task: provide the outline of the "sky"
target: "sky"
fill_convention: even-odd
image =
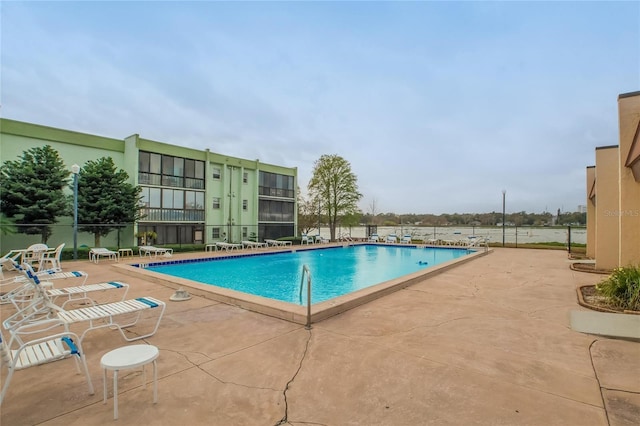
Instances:
[[[501,210],[504,189],[507,212],[575,211],[586,202],[586,167],[595,164],[595,147],[619,144],[617,95],[640,90],[640,2],[268,2],[68,2],[1,2],[0,7],[0,114],[6,118],[120,139],[136,133],[149,139],[298,169],[298,185],[304,193],[316,161],[323,155],[337,154],[349,162],[363,197],[359,205],[364,213],[481,213]]]

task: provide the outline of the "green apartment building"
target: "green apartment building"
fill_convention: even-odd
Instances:
[[[0,163],[10,160],[17,160],[27,149],[49,145],[57,151],[70,171],[73,164],[83,167],[84,162],[110,156],[117,167],[128,172],[131,184],[142,187],[142,212],[145,217],[135,224],[123,224],[122,228],[101,241],[101,246],[124,247],[136,245],[142,241],[137,236],[152,230],[157,236],[152,242],[157,245],[172,244],[206,244],[218,241],[237,242],[256,238],[260,241],[295,235],[297,218],[296,211],[297,169],[262,163],[258,160],[247,160],[212,152],[208,149],[200,150],[144,139],[137,134],[121,139],[99,136],[6,119],[0,119]],[[73,241],[72,217],[61,217],[48,243],[50,247],[65,242],[69,248]],[[0,249],[2,253],[14,248],[24,248],[30,244],[40,242],[38,235],[0,235]],[[93,234],[78,233],[78,245],[93,246]]]

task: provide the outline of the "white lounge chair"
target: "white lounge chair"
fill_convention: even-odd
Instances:
[[[2,272],[3,269],[9,271],[14,270],[14,263],[19,263],[21,257],[25,250],[11,250],[0,258],[0,279],[4,278],[3,277]]]
[[[36,292],[30,304],[7,318],[3,322],[4,328],[12,332],[18,328],[28,324],[33,324],[53,319],[57,319],[63,322],[68,329],[70,325],[87,321],[89,325],[78,340],[82,341],[87,332],[95,329],[107,327],[118,329],[125,340],[132,341],[152,336],[157,330],[166,307],[165,303],[157,299],[148,296],[138,298],[77,309],[67,310],[54,304],[50,296],[37,276],[31,275],[30,279]],[[142,317],[143,312],[156,308],[159,313],[157,320],[151,332],[145,334],[141,333],[132,338],[126,336],[124,329],[136,325]],[[130,316],[134,316],[133,320],[129,320]]]
[[[24,300],[33,293],[33,288],[27,272],[22,266],[14,262],[14,267],[23,274],[12,277],[6,278],[0,282],[0,287],[4,290],[0,296],[0,304],[11,303],[15,304],[14,300]],[[41,281],[50,282],[63,279],[76,278],[83,281],[79,285],[84,285],[88,278],[88,274],[83,271],[59,272],[51,270],[41,271],[35,272],[31,269],[31,273],[38,277]],[[24,264],[28,268],[32,267],[28,265]]]
[[[255,249],[262,248],[267,246],[266,243],[262,243],[253,241],[246,240],[241,242],[243,248]]]
[[[301,244],[308,244],[306,245],[313,243],[313,238],[308,236],[307,234],[302,234],[301,239]]]
[[[162,255],[166,257],[171,257],[173,253],[173,248],[160,248],[153,246],[141,246],[137,249],[139,249],[139,255],[142,257],[147,255],[150,257],[152,256],[157,257],[158,255]]]
[[[119,289],[123,290],[119,301],[124,300],[128,292],[129,288],[128,284],[116,281],[106,282],[84,285],[59,288],[53,288],[55,280],[51,281],[45,281],[43,284],[48,295],[54,303],[60,298],[66,299],[62,305],[63,309],[67,303],[84,300],[94,305],[96,304],[94,297],[100,292],[101,294],[108,290],[115,290]],[[31,303],[38,294],[38,290],[34,285],[33,280],[27,278],[27,281],[17,288],[2,295],[2,303],[11,302],[19,312]],[[29,265],[24,264],[26,277],[34,276],[35,274]],[[46,278],[42,273],[40,276]],[[89,293],[93,296],[89,298]]]
[[[412,236],[410,235],[404,235],[400,241],[401,244],[411,244],[412,242]]]
[[[371,234],[369,238],[368,242],[372,242],[377,243],[380,241],[378,234]]]
[[[283,241],[271,239],[265,239],[265,244],[266,242],[269,246],[278,247],[282,247],[290,245],[292,245],[291,241]]]
[[[398,237],[394,234],[390,234],[386,236],[385,243],[397,243],[398,241]]]
[[[100,257],[106,257],[117,262],[119,261],[119,253],[105,248],[92,248],[89,252],[89,260],[95,263],[99,263]]]
[[[86,378],[90,396],[94,394],[94,390],[89,373],[83,348],[77,335],[68,331],[64,331],[25,341],[37,331],[38,335],[47,334],[57,328],[65,325],[59,320],[51,320],[36,324],[32,324],[17,328],[12,333],[11,339],[6,344],[0,332],[0,354],[2,361],[2,366],[6,366],[8,370],[0,396],[0,405],[6,394],[14,372],[48,363],[75,357],[76,367],[82,366],[82,372]]]
[[[239,250],[243,249],[243,244],[238,244],[223,242],[217,242],[216,245],[216,250],[220,249],[221,250],[229,251],[234,249]]]

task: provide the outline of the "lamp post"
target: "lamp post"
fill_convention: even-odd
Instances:
[[[74,163],[71,167],[71,171],[74,175],[73,180],[73,196],[74,194],[73,203],[73,214],[74,212],[73,221],[73,242],[74,250],[73,252],[74,260],[77,260],[77,244],[78,222],[78,174],[81,167]]]
[[[502,191],[503,199],[503,204],[502,223],[502,245],[504,248],[505,244],[505,206],[506,190],[503,189]]]

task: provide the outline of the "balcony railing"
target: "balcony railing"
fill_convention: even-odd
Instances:
[[[145,216],[139,221],[144,222],[156,221],[171,222],[204,222],[205,218],[205,210],[187,210],[173,209],[151,208],[142,208],[141,213]]]
[[[138,180],[139,185],[151,185],[183,188],[198,189],[204,189],[204,179],[187,178],[140,172],[139,171]]]

